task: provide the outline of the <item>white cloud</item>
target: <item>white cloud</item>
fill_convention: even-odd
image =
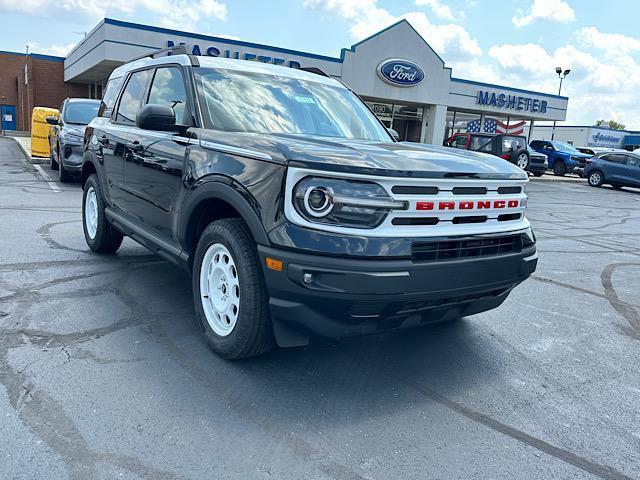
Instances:
[[[437,17],[443,19],[443,20],[454,21],[462,19],[465,16],[463,11],[459,11],[456,18],[449,6],[443,3],[439,0],[415,0],[416,5],[421,6],[426,6],[430,8]]]
[[[47,46],[43,46],[36,42],[30,42],[26,45],[28,45],[30,53],[36,53],[49,55],[56,56],[65,57],[70,50],[75,46],[75,43],[69,43],[65,45],[60,45],[54,44]]]
[[[194,23],[211,19],[226,20],[227,10],[226,4],[218,0],[200,0],[193,2],[186,0],[62,0],[54,5],[48,0],[0,0],[0,11],[13,11],[36,17],[70,20],[80,19],[84,20],[97,21],[107,16],[112,16],[120,14],[130,15],[144,11],[148,12],[157,16],[148,21],[153,21],[159,18],[162,25],[184,28],[192,28]]]
[[[576,34],[578,40],[588,46],[608,51],[612,53],[618,52],[623,53],[640,52],[640,39],[616,33],[605,33],[592,26],[581,28]]]
[[[391,14],[388,10],[378,7],[377,0],[305,0],[304,5],[309,8],[319,9],[331,14],[337,15],[351,22],[350,33],[354,39],[361,39],[373,34],[402,19],[407,19],[426,41],[441,55],[445,55],[452,61],[457,59],[470,58],[481,55],[482,51],[477,42],[462,26],[453,24],[433,24],[424,12],[408,12],[398,16]]]
[[[516,16],[512,17],[512,22],[516,27],[520,27],[528,25],[534,21],[540,19],[550,20],[565,23],[575,20],[575,13],[571,6],[564,0],[534,0],[528,12],[518,11]]]
[[[640,62],[628,55],[620,54],[598,56],[600,51],[584,51],[570,43],[552,51],[548,51],[536,44],[504,44],[491,47],[487,54],[494,60],[496,67],[491,73],[495,76],[492,82],[538,91],[557,93],[559,80],[555,70],[556,66],[572,69],[563,84],[562,94],[570,98],[567,123],[591,124],[599,118],[612,119],[622,122],[629,128],[640,129],[640,118],[634,113],[640,111],[640,98],[637,93],[640,89]],[[458,71],[454,69],[454,74],[458,75]]]

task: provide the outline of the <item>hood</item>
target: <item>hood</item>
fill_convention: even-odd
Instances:
[[[83,137],[87,126],[86,125],[74,124],[65,123],[62,130],[64,134],[73,135]]]
[[[282,134],[264,134],[221,132],[202,129],[200,139],[237,148],[242,148],[268,155],[275,161],[298,167],[320,170],[345,172],[369,175],[426,178],[457,178],[512,179],[524,180],[528,178],[526,172],[505,160],[492,155],[483,153],[411,142],[376,142]]]

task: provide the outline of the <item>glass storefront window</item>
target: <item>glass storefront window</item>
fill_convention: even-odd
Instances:
[[[396,104],[392,104],[379,102],[367,101],[366,103],[386,127],[394,129],[398,134],[401,141],[420,142],[422,129],[422,121],[424,113],[424,107],[416,105]]]

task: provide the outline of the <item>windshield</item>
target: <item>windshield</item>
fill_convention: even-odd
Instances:
[[[91,102],[68,102],[65,108],[64,116],[64,120],[66,123],[87,125],[97,115],[100,102],[93,101]]]
[[[208,128],[236,132],[279,133],[308,135],[388,142],[393,141],[384,128],[367,108],[354,94],[344,87],[327,85],[322,83],[272,75],[203,68],[196,70],[197,83],[203,103],[204,124]]]
[[[576,149],[571,145],[567,143],[561,142],[551,142],[555,149],[562,152],[571,153],[579,153],[577,149]]]

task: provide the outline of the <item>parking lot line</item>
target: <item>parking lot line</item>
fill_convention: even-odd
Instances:
[[[46,182],[51,189],[55,192],[60,192],[61,190],[55,182],[48,173],[44,171],[44,169],[39,165],[34,163],[34,167],[39,173]]]

